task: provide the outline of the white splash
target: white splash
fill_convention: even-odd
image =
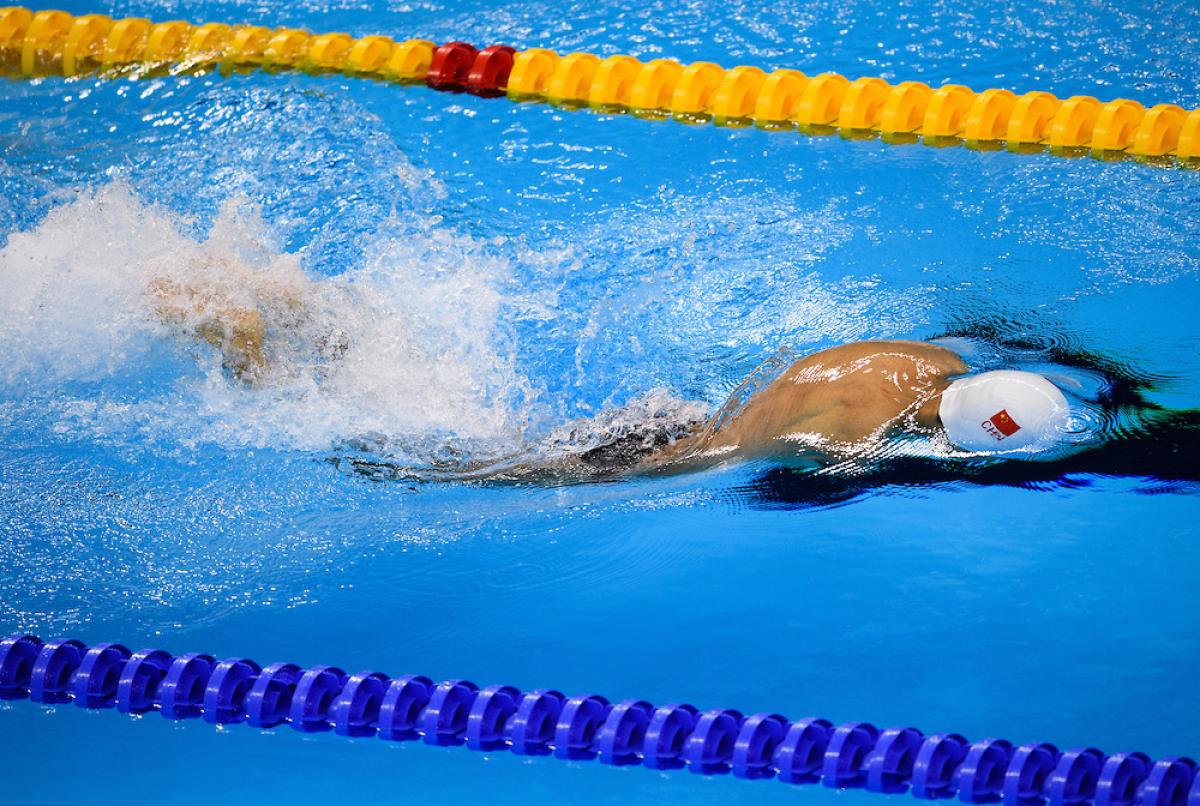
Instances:
[[[298,255],[279,252],[252,207],[236,200],[226,203],[204,241],[184,236],[185,223],[165,210],[142,203],[125,185],[112,184],[53,210],[34,231],[13,234],[0,254],[0,381],[12,391],[22,391],[54,409],[55,431],[120,441],[138,434],[137,442],[164,440],[185,447],[211,442],[226,446],[326,449],[342,439],[369,432],[382,432],[420,452],[433,442],[512,443],[527,425],[522,413],[534,393],[516,367],[509,333],[502,323],[511,265],[476,242],[421,219],[385,222],[364,266],[336,277],[320,277],[302,270]],[[223,302],[259,309],[267,327],[265,346],[270,365],[259,383],[248,385],[222,369],[219,351],[164,320],[154,287],[202,288]],[[135,379],[152,393],[134,395],[123,380]],[[81,396],[71,384],[98,386]]]

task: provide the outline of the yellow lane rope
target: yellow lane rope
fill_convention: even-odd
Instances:
[[[809,76],[797,70],[781,69],[768,73],[754,66],[723,67],[711,62],[680,63],[666,58],[643,62],[625,54],[602,58],[590,53],[559,54],[541,47],[520,51],[500,45],[478,50],[464,43],[435,44],[427,40],[396,41],[386,36],[351,37],[342,33],[313,34],[297,29],[175,21],[156,23],[141,18],[113,19],[96,13],[77,17],[61,11],[0,7],[0,69],[11,74],[37,76],[175,69],[234,68],[296,69],[350,74],[506,95],[513,100],[545,100],[562,105],[729,126],[757,125],[763,128],[881,139],[892,143],[962,144],[983,149],[1007,146],[1009,150],[1116,159],[1130,154],[1154,165],[1193,164],[1200,160],[1200,112],[1164,102],[1148,108],[1130,99],[1103,101],[1084,94],[1063,99],[1043,90],[1017,94],[1003,88],[977,91],[956,83],[933,88],[916,80],[892,84],[878,77],[849,78],[832,72]]]

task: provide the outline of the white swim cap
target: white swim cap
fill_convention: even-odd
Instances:
[[[982,373],[954,380],[942,394],[939,409],[940,418],[950,441],[960,448],[971,451],[1005,452],[1026,450],[1037,451],[1051,447],[1062,438],[1069,411],[1069,404],[1060,390],[1045,377],[1029,372],[1002,370]]]

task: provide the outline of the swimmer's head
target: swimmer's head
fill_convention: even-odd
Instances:
[[[1035,453],[1052,448],[1063,439],[1070,409],[1066,398],[1056,386],[1043,376],[1029,372],[1002,370],[981,373],[954,380],[942,394],[939,409],[940,418],[950,442],[963,450],[994,453]]]

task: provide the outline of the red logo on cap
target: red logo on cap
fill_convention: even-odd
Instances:
[[[1007,410],[1001,410],[988,419],[982,422],[981,426],[990,433],[993,437],[999,441],[1014,434],[1022,427],[1008,414]]]

